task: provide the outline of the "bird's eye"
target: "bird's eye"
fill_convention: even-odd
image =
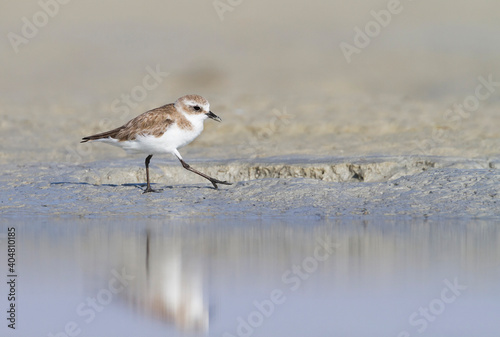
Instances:
[[[198,111],[201,109],[199,108],[201,107],[197,106],[192,107],[194,108],[194,110]]]

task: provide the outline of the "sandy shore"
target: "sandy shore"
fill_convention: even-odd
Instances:
[[[424,2],[401,2],[401,10],[361,47],[356,32],[377,23],[375,14],[387,10],[385,2],[371,1],[346,5],[340,1],[320,2],[260,1],[244,2],[221,15],[209,0],[172,4],[151,0],[146,5],[129,2],[73,2],[59,6],[58,12],[21,45],[4,38],[3,68],[0,83],[0,131],[2,135],[0,165],[1,215],[59,215],[102,216],[118,214],[148,216],[225,216],[327,216],[378,215],[498,217],[498,170],[500,139],[499,63],[497,1],[444,1],[431,5]],[[204,181],[185,171],[171,158],[153,158],[153,180],[166,190],[161,194],[143,196],[135,185],[144,183],[143,157],[128,158],[118,149],[101,144],[78,144],[81,137],[119,126],[140,113],[172,101],[186,93],[199,93],[211,101],[211,109],[223,119],[221,124],[208,121],[203,135],[181,151],[186,161],[235,184],[213,192]],[[42,8],[36,3],[15,3],[1,13],[0,28],[4,36],[23,35],[23,16],[30,22]],[[346,58],[341,45],[354,45],[358,51]]]
[[[211,175],[235,183],[215,190],[205,181],[184,170],[175,162],[153,165],[152,176],[156,188],[164,188],[162,193],[141,194],[144,187],[144,168],[139,168],[131,160],[123,160],[110,165],[100,163],[76,165],[57,164],[49,165],[34,164],[19,166],[14,169],[5,167],[0,178],[0,210],[4,216],[97,217],[113,216],[185,218],[190,216],[215,218],[268,217],[311,217],[319,219],[341,217],[373,216],[475,218],[498,218],[500,214],[499,192],[500,174],[500,161],[452,160],[430,158],[373,158],[369,159],[345,158],[341,160],[287,161],[275,158],[270,162],[198,162],[193,164]]]

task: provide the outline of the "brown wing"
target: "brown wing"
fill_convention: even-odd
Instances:
[[[177,112],[172,103],[163,106],[146,112],[129,121],[124,125],[115,129],[83,138],[81,142],[82,143],[92,140],[101,139],[110,137],[120,141],[133,140],[139,135],[152,135],[158,137],[162,135],[170,125],[174,123],[172,116]]]

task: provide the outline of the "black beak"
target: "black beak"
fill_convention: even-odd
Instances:
[[[206,115],[210,118],[216,121],[221,122],[221,118],[214,114],[213,112],[209,111]]]

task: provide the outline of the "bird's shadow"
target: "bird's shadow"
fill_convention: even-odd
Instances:
[[[97,186],[116,187],[120,186],[125,187],[134,187],[143,191],[146,189],[147,185],[146,183],[136,183],[114,184],[93,184],[85,182],[68,182],[62,181],[60,182],[51,182],[50,185],[83,185],[92,186],[99,187]],[[175,189],[179,188],[184,189],[193,188],[197,188],[199,189],[204,188],[213,189],[209,186],[202,186],[204,187],[193,185],[178,185],[176,186],[164,186],[161,188],[162,190],[167,189]],[[158,184],[151,184],[151,186],[158,186]]]

